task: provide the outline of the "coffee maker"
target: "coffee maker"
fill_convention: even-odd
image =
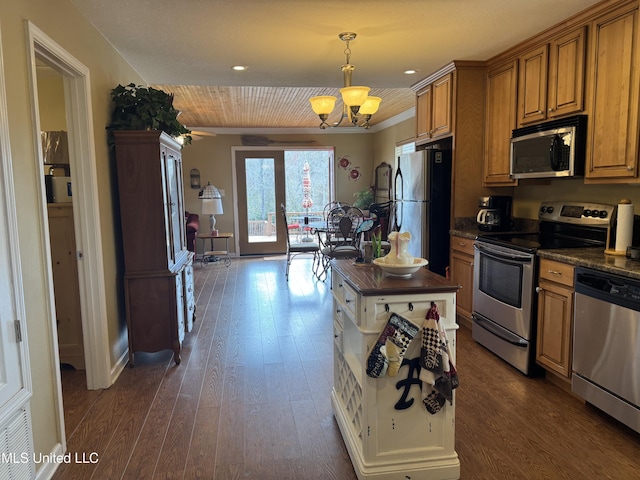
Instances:
[[[512,204],[512,196],[494,196],[488,196],[480,197],[478,203],[479,211],[477,215],[477,226],[479,230],[489,232],[506,231],[512,229],[513,223],[511,216]]]

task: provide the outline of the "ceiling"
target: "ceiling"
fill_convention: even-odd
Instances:
[[[352,84],[372,86],[370,94],[382,97],[381,109],[371,118],[373,126],[407,112],[414,108],[414,93],[409,87],[453,60],[485,60],[600,1],[589,0],[279,0],[70,0],[80,11],[131,65],[149,85],[174,93],[176,106],[182,113],[179,120],[191,129],[235,133],[263,129],[311,129],[318,132],[319,119],[311,110],[308,98],[315,95],[338,95],[343,81],[340,66],[345,63],[345,45],[337,35],[349,30],[358,34],[351,43],[351,63],[356,66]],[[231,65],[249,66],[245,72],[232,71]],[[419,70],[414,76],[402,73],[408,69]],[[338,103],[330,122],[343,107]]]

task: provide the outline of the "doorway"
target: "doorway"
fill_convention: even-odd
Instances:
[[[234,149],[234,169],[237,197],[236,223],[237,227],[239,255],[255,255],[278,254],[286,252],[286,237],[281,224],[280,204],[285,204],[288,219],[301,225],[297,233],[302,238],[310,233],[302,221],[321,220],[324,207],[334,196],[333,167],[333,148],[290,148],[284,149],[275,147],[270,149]]]
[[[47,272],[49,318],[50,338],[55,340],[57,331],[49,233],[50,227],[44,178],[45,174],[41,136],[41,125],[39,101],[37,64],[45,65],[62,76],[69,154],[69,175],[72,188],[74,254],[77,265],[80,311],[87,389],[109,388],[119,373],[118,365],[113,366],[111,361],[107,325],[107,314],[102,257],[102,238],[97,193],[97,181],[89,75],[89,69],[79,62],[31,22],[27,22],[29,53],[29,73],[32,110],[33,114],[33,140],[36,153],[35,185],[39,185],[38,193],[40,209],[34,213],[42,224],[40,242],[45,252],[45,265],[42,269]],[[56,373],[58,394],[55,400],[59,413],[60,439],[65,447],[62,395],[57,345],[53,345],[51,363],[51,370]]]

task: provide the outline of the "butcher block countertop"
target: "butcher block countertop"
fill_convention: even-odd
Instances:
[[[331,264],[332,268],[340,273],[351,287],[358,293],[364,296],[371,296],[383,294],[388,295],[397,295],[417,293],[456,292],[461,286],[441,276],[430,271],[426,268],[421,268],[409,278],[398,278],[387,275],[378,267],[372,264],[357,264],[352,260],[332,260]]]

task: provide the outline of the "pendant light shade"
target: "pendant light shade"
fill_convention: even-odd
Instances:
[[[368,96],[365,102],[360,106],[359,113],[363,115],[372,115],[376,113],[378,109],[382,99],[380,97]]]
[[[368,93],[371,89],[369,87],[361,86],[350,86],[339,89],[343,100],[346,106],[352,107],[354,106],[359,107],[366,101]]]
[[[317,115],[329,115],[333,110],[335,106],[336,97],[332,96],[316,96],[309,99],[313,110]]]

